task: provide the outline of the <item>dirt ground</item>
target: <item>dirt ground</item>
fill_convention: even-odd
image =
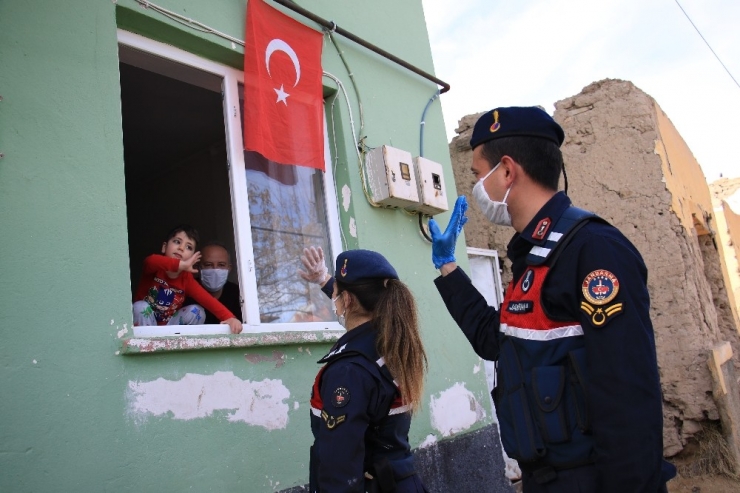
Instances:
[[[740,482],[731,479],[725,476],[701,476],[689,478],[676,477],[668,483],[668,489],[669,493],[736,493],[740,492]]]

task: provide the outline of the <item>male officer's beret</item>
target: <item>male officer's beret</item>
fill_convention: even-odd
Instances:
[[[397,272],[389,262],[379,253],[372,251],[360,249],[344,251],[337,256],[336,263],[335,278],[344,283],[353,284],[368,279],[380,278],[385,279],[387,278],[398,279]]]
[[[476,123],[471,137],[470,144],[472,149],[485,142],[502,137],[523,136],[545,138],[560,146],[564,139],[564,132],[558,123],[540,107],[502,107],[491,110],[480,117]]]

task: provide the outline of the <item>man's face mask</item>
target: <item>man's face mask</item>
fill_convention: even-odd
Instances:
[[[500,161],[495,167],[474,185],[473,190],[473,195],[483,214],[491,223],[504,226],[511,226],[511,217],[508,211],[508,207],[506,203],[507,198],[511,189],[511,185],[507,190],[503,199],[501,202],[491,200],[484,187],[484,181],[501,165]]]
[[[223,288],[226,282],[229,273],[229,269],[202,269],[200,272],[201,283],[206,290],[210,292],[216,292]]]

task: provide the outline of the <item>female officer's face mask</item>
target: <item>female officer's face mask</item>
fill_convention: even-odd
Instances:
[[[491,200],[484,187],[484,181],[501,165],[500,161],[495,167],[474,185],[473,190],[473,195],[482,212],[487,219],[494,224],[505,226],[511,226],[511,217],[508,211],[508,207],[506,203],[507,198],[511,189],[511,185],[507,190],[503,199],[501,202]]]
[[[334,313],[337,317],[338,321],[339,322],[341,326],[346,328],[346,316],[345,318],[346,311],[341,315],[340,316],[337,312],[336,301],[339,299],[340,295],[338,295],[334,298],[332,298],[332,308]]]

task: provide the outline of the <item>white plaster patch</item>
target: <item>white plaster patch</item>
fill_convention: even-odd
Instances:
[[[351,200],[351,190],[347,184],[345,184],[342,188],[342,204],[345,212],[347,212],[348,211]]]
[[[117,351],[113,354],[117,355],[120,355],[120,351]]]
[[[294,410],[295,410],[299,409],[300,405],[298,401],[294,401]]]
[[[473,373],[476,374],[480,372],[481,366],[479,361],[479,364],[475,365],[473,369]]]
[[[129,405],[129,414],[138,421],[144,421],[150,416],[159,416],[166,415],[178,420],[189,420],[208,417],[218,410],[231,411],[225,414],[229,422],[242,422],[252,425],[261,426],[269,430],[282,429],[287,426],[289,406],[283,401],[290,396],[290,391],[278,380],[265,379],[258,382],[240,379],[231,372],[217,372],[212,375],[204,375],[188,373],[180,380],[174,381],[161,378],[148,382],[128,381],[127,398]]]
[[[458,382],[448,389],[439,393],[437,397],[431,395],[431,421],[432,427],[446,437],[458,432],[463,431],[471,427],[479,420],[486,416],[486,412],[470,391],[466,389],[463,383]]]
[[[114,325],[114,321],[112,318],[110,324],[111,326]]]
[[[37,364],[37,360],[33,359],[32,362],[34,365]]]
[[[426,448],[433,445],[437,442],[437,437],[433,434],[429,434],[419,446],[419,448]]]
[[[356,223],[354,217],[350,217],[349,224],[350,234],[352,237],[357,238],[357,230]]]
[[[127,328],[124,323],[124,328],[120,330],[117,332],[117,336],[118,338],[122,338],[124,335],[128,333],[128,328]]]

